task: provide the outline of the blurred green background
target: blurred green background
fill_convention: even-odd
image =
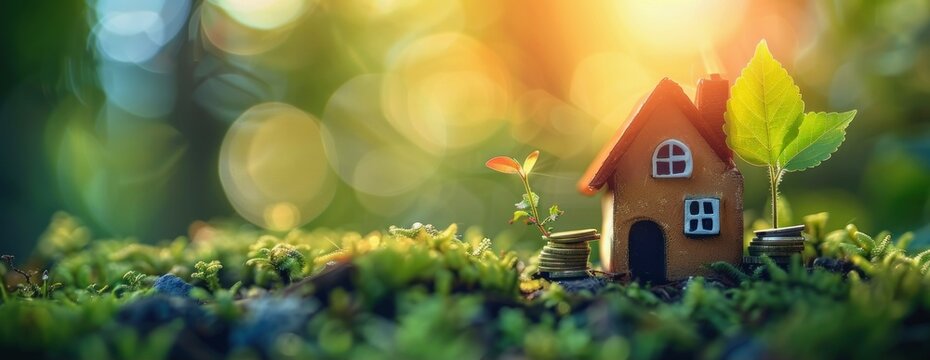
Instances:
[[[567,212],[556,228],[600,227],[600,201],[577,194],[575,182],[639,99],[665,76],[679,82],[692,97],[696,81],[716,71],[732,81],[763,37],[797,81],[809,111],[860,110],[840,151],[818,168],[786,176],[782,189],[795,215],[831,211],[831,228],[855,221],[863,232],[918,230],[916,244],[930,244],[930,4],[925,0],[768,1],[680,0],[635,1],[477,0],[125,0],[31,0],[0,3],[0,118],[8,130],[1,132],[0,251],[27,255],[55,211],[63,210],[81,217],[97,235],[134,236],[148,241],[185,235],[196,220],[236,219],[244,225],[284,231],[297,226],[349,229],[364,232],[417,222],[478,227],[504,241],[535,238],[532,228],[506,224],[513,204],[519,200],[520,184],[483,167],[484,160],[496,155],[523,156],[535,148],[543,151],[534,185],[545,206],[556,202]],[[747,220],[762,216],[767,190],[764,170],[741,165],[746,181]]]

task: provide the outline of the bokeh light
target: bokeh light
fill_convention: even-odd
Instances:
[[[266,0],[262,1],[248,0],[207,0],[224,11],[233,19],[239,23],[252,28],[263,30],[270,30],[280,28],[289,25],[316,6],[317,0]]]
[[[494,52],[476,40],[461,34],[447,33],[426,37],[415,42],[402,51],[390,67],[392,74],[385,79],[383,95],[384,107],[389,121],[405,136],[419,146],[434,153],[465,148],[481,142],[490,136],[504,123],[512,102],[512,86],[509,72]]]
[[[191,4],[189,0],[142,0],[136,1],[100,0],[96,3],[96,14],[99,22],[95,29],[97,50],[109,60],[127,63],[140,64],[146,63],[162,50],[171,40],[175,38],[187,22]]]
[[[358,191],[379,196],[395,196],[412,191],[422,184],[436,172],[438,164],[433,156],[417,148],[403,136],[393,129],[384,117],[380,104],[383,75],[362,75],[347,82],[337,90],[329,100],[324,114],[327,155],[340,178]]]
[[[514,139],[549,154],[564,158],[576,155],[590,149],[595,132],[599,124],[599,120],[590,114],[567,102],[543,90],[533,90],[523,94],[517,101],[515,120],[511,128],[511,134]]]
[[[220,150],[219,169],[221,183],[230,202],[239,214],[251,222],[269,229],[283,231],[302,225],[318,216],[332,200],[334,193],[331,173],[324,153],[319,122],[314,117],[292,106],[281,103],[264,103],[247,110],[232,125],[227,133]]]
[[[654,87],[661,75],[654,74],[650,69],[637,61],[634,57],[621,53],[616,52],[595,54],[583,60],[575,69],[571,83],[570,94],[571,101],[585,111],[605,123],[616,124],[624,119],[633,107]]]
[[[237,0],[211,0],[204,3],[200,9],[199,18],[202,32],[210,45],[226,53],[237,55],[256,55],[267,51],[279,45],[288,38],[301,18],[315,7],[316,1],[310,0],[283,0],[261,1]]]

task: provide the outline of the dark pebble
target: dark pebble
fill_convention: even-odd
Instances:
[[[180,278],[172,274],[166,274],[159,277],[154,283],[154,288],[157,293],[170,296],[189,297],[192,286]]]
[[[257,349],[263,353],[268,354],[277,337],[283,334],[291,332],[300,332],[306,325],[311,316],[319,307],[319,303],[313,299],[303,299],[295,297],[274,297],[268,296],[249,302],[246,307],[246,314],[243,321],[230,333],[230,343],[235,347],[251,347]]]
[[[146,297],[128,304],[119,311],[116,317],[118,322],[125,325],[129,325],[146,333],[151,330],[179,318],[187,322],[191,322],[201,318],[205,315],[203,311],[197,303],[190,299],[157,295],[156,296]]]

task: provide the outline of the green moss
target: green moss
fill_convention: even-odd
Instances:
[[[809,248],[784,270],[773,263],[749,270],[721,263],[709,265],[718,275],[655,288],[635,284],[611,284],[598,292],[570,293],[557,284],[531,279],[525,258],[512,251],[492,252],[490,241],[472,230],[461,236],[454,225],[442,231],[426,224],[366,234],[320,230],[270,234],[217,223],[194,242],[182,237],[151,246],[129,239],[89,239],[76,220],[58,214],[47,233],[57,237],[41,247],[37,257],[51,264],[49,283],[61,282],[64,287],[45,296],[26,297],[22,292],[5,292],[0,310],[0,347],[12,354],[64,358],[166,357],[201,353],[224,357],[402,358],[406,359],[523,357],[543,359],[574,358],[643,358],[748,356],[752,357],[817,358],[909,357],[925,354],[930,320],[930,252],[908,254],[909,236],[867,235],[852,226],[831,232],[825,229],[826,215],[807,216]],[[146,304],[177,316],[158,322],[141,316],[154,277],[171,272],[196,286],[192,298]],[[260,305],[285,294],[301,297],[299,301],[278,302],[289,306]],[[89,240],[70,241],[64,234],[76,234]],[[13,274],[6,274],[7,288],[15,287]]]

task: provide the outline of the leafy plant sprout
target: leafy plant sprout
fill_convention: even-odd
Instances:
[[[774,59],[764,40],[758,44],[752,58],[736,80],[731,90],[732,95],[727,102],[724,129],[729,147],[740,157],[749,164],[768,168],[773,227],[778,228],[778,187],[785,173],[813,168],[831,157],[845,139],[845,130],[856,115],[856,110],[840,113],[804,112],[805,105],[798,88],[791,77],[778,61]]]
[[[44,298],[49,298],[52,292],[62,287],[62,283],[55,283],[49,284],[50,277],[47,270],[43,271],[41,278],[43,283],[40,285],[32,282],[31,277],[37,273],[33,271],[32,273],[15,267],[13,255],[1,255],[0,259],[8,265],[9,269],[19,274],[24,278],[26,283],[17,284],[17,289],[20,295],[27,298],[31,298],[38,295]],[[7,296],[5,286],[5,282],[0,282],[0,286],[4,287],[2,295],[5,300]]]
[[[279,243],[270,248],[261,248],[257,250],[257,256],[247,260],[246,266],[267,267],[272,268],[285,284],[289,284],[294,280],[299,280],[301,274],[305,263],[304,255],[299,252],[295,246],[284,243]],[[218,271],[220,268],[213,267]]]
[[[518,175],[524,188],[524,193],[521,201],[515,204],[516,209],[510,222],[511,224],[524,218],[527,225],[535,225],[543,236],[548,236],[552,230],[551,226],[547,229],[546,224],[556,221],[564,212],[556,204],[550,207],[548,216],[544,218],[541,217],[538,209],[539,201],[539,196],[533,192],[529,183],[529,177],[538,159],[540,152],[537,150],[530,153],[525,159],[522,165],[513,158],[505,156],[497,156],[487,161],[486,166],[491,169],[506,174],[514,174]]]
[[[192,278],[201,280],[206,283],[207,287],[211,292],[215,292],[220,289],[219,272],[223,267],[223,266],[219,260],[213,260],[209,262],[199,261],[195,264],[195,268],[197,271],[191,274]]]

